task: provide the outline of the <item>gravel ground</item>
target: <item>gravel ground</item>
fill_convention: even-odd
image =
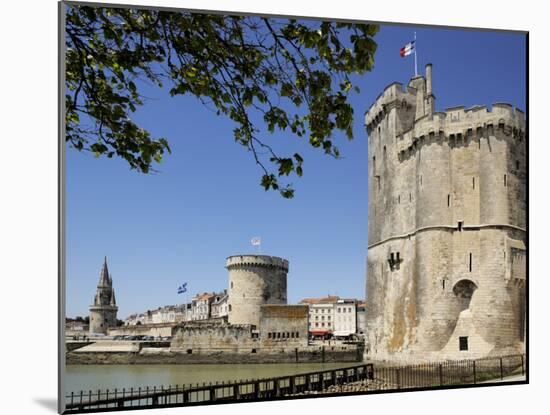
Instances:
[[[333,385],[321,391],[308,391],[295,394],[287,396],[319,395],[337,393],[356,392],[363,392],[377,390],[382,390],[395,389],[397,386],[382,380],[361,380],[363,381],[352,382],[341,385]]]

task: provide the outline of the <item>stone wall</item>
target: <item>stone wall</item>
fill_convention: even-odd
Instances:
[[[203,324],[199,325],[185,324],[176,329],[171,345],[170,350],[174,352],[183,352],[191,354],[209,351],[225,351],[251,353],[253,349],[260,349],[260,341],[256,331],[252,330],[252,325],[231,325]]]
[[[440,113],[434,112],[430,85],[422,76],[412,79],[406,90],[399,84],[391,84],[369,110],[365,117],[369,139],[369,247],[367,259],[367,333],[370,353],[381,358],[400,360],[438,359],[444,355],[448,358],[465,358],[468,353],[476,357],[508,348],[520,348],[524,330],[525,231],[526,183],[525,120],[522,112],[506,104],[494,104],[491,111],[484,107],[455,107]],[[460,351],[458,337],[469,337],[469,351]]]
[[[177,323],[161,323],[159,324],[150,324],[136,325],[120,326],[113,328],[108,329],[108,336],[125,335],[147,335],[157,337],[171,337],[173,333],[173,330]]]
[[[260,330],[256,329],[256,325],[246,324],[241,325],[218,323],[203,323],[199,324],[187,323],[182,324],[175,328],[170,351],[179,352],[194,353],[212,351],[230,351],[236,353],[254,353],[276,349],[303,347],[308,346],[308,306],[302,305],[261,305],[259,314]]]
[[[260,350],[256,353],[237,353],[229,351],[200,351],[189,354],[185,352],[174,352],[167,349],[154,351],[143,349],[138,353],[113,352],[109,353],[67,353],[66,361],[67,365],[78,364],[200,364],[247,364],[270,363],[293,363],[297,362],[308,363],[337,362],[360,362],[362,358],[362,351],[353,346],[339,347],[315,347],[311,346],[302,348],[294,347],[271,349],[267,351]]]
[[[307,305],[261,305],[260,333],[259,334],[262,347],[276,347],[282,344],[305,347],[308,343],[308,330],[309,308]]]

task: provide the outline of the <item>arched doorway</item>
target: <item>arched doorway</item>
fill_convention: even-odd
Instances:
[[[462,311],[469,308],[470,302],[474,292],[477,288],[477,286],[472,280],[468,279],[462,279],[457,282],[453,287],[453,292],[459,302],[460,306],[460,311]]]

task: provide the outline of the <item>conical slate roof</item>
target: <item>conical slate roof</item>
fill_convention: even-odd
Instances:
[[[104,262],[104,263],[101,270],[99,283],[98,286],[112,286],[112,282],[109,276],[109,273],[107,263],[107,259],[105,255]]]

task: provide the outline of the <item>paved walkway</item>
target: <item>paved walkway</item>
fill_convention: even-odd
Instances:
[[[523,375],[515,375],[513,376],[506,377],[503,379],[497,379],[480,382],[478,383],[501,383],[517,381],[525,381],[527,376]]]

